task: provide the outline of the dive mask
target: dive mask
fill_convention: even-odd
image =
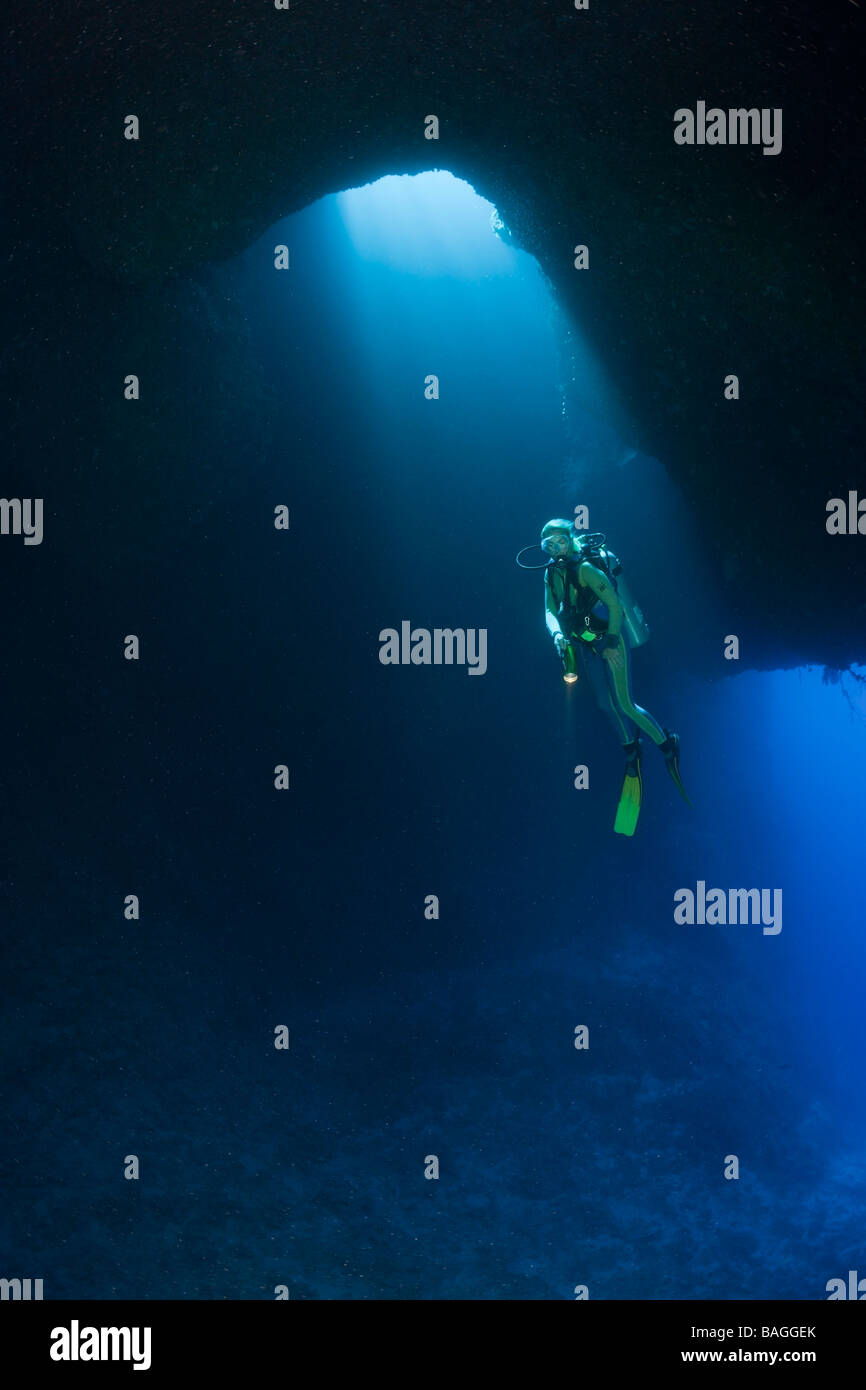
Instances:
[[[553,558],[562,558],[570,553],[572,543],[569,535],[557,532],[549,535],[540,542],[540,547],[545,553]]]

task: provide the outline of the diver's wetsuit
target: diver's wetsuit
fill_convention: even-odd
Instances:
[[[609,632],[612,609],[621,621],[622,613],[613,586],[602,571],[587,561],[582,562],[583,573],[580,577],[592,583],[578,582],[579,561],[573,560],[566,564],[550,565],[545,572],[546,611],[555,621],[547,626],[553,633],[557,627],[569,640],[576,654],[581,671],[591,685],[600,708],[612,720],[622,745],[631,744],[638,736],[636,729],[643,731],[657,745],[665,744],[667,733],[650,713],[635,703],[631,692],[630,675],[630,650],[627,636],[623,631]],[[603,650],[616,645],[622,657],[622,669],[614,669],[602,654]]]

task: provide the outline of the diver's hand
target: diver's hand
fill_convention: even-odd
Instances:
[[[554,639],[557,653],[561,659],[569,644],[568,640],[562,632],[560,632],[555,634]]]
[[[602,654],[603,658],[607,660],[612,669],[617,670],[622,670],[624,665],[623,656],[617,641],[617,645],[607,646],[603,649]]]

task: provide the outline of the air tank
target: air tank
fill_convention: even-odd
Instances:
[[[641,609],[632,596],[629,586],[622,573],[621,563],[614,553],[605,546],[604,554],[607,559],[624,615],[623,624],[630,646],[634,648],[646,643],[650,635],[649,626]]]

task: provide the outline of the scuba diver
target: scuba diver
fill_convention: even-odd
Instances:
[[[521,568],[544,568],[546,624],[561,659],[565,681],[571,685],[584,675],[593,689],[600,708],[612,720],[626,757],[625,775],[614,826],[616,833],[634,835],[641,806],[641,732],[647,735],[662,753],[669,773],[685,801],[690,804],[679,771],[679,736],[662,727],[650,713],[634,702],[630,684],[630,648],[645,643],[650,633],[641,610],[633,601],[621,573],[620,560],[607,548],[605,534],[576,532],[572,522],[555,518],[542,527],[540,547],[549,558],[543,565],[524,565],[521,558],[528,546],[516,556]]]

